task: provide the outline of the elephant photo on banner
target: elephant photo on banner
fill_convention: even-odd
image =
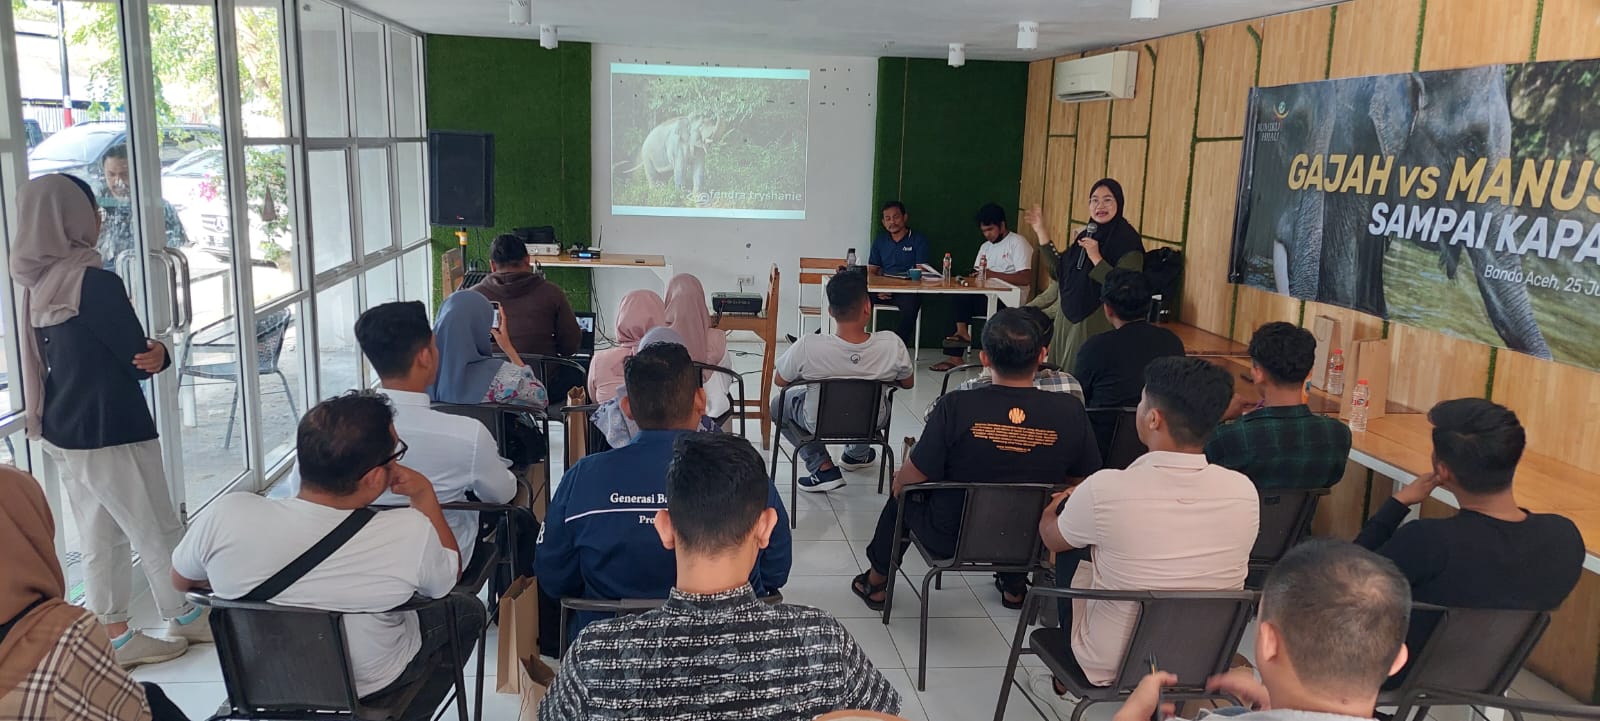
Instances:
[[[1591,342],[1600,313],[1600,172],[1590,154],[1590,136],[1600,138],[1595,86],[1600,61],[1516,65],[1354,78],[1252,90],[1229,280],[1294,297],[1346,307],[1396,321],[1591,368],[1600,368],[1600,348]],[[1571,109],[1553,112],[1558,97]]]

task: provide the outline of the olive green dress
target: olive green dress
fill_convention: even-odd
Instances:
[[[1049,287],[1027,305],[1043,309],[1054,323],[1054,334],[1047,358],[1048,362],[1070,373],[1074,367],[1076,353],[1086,340],[1092,336],[1112,329],[1110,322],[1102,311],[1092,314],[1079,323],[1072,323],[1065,318],[1059,300],[1059,284],[1052,281]],[[1118,268],[1142,272],[1144,260],[1143,252],[1130,252],[1124,254],[1114,266],[1103,261],[1090,270],[1090,276],[1096,283],[1103,283],[1111,271]],[[1048,245],[1041,248],[1040,258],[1051,267],[1051,278],[1055,277],[1054,267],[1060,258],[1053,247]]]

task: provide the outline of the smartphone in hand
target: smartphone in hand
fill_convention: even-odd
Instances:
[[[493,309],[493,316],[491,326],[491,330],[498,330],[501,328],[502,318],[502,310],[500,302],[490,302]]]

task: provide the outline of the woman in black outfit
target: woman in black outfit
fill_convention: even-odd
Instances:
[[[1077,351],[1088,338],[1112,328],[1102,310],[1101,285],[1114,268],[1143,271],[1144,248],[1140,234],[1123,216],[1124,196],[1122,187],[1115,179],[1103,178],[1093,185],[1089,200],[1090,225],[1078,232],[1070,244],[1065,240],[1052,243],[1037,205],[1025,215],[1047,255],[1053,256],[1055,267],[1055,284],[1029,304],[1051,313],[1055,324],[1055,337],[1049,352],[1049,362],[1061,368],[1072,368]]]

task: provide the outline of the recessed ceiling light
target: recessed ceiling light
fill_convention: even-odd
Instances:
[[[531,0],[509,0],[509,22],[514,25],[528,25],[532,23],[532,15]]]
[[[1158,19],[1159,13],[1160,0],[1132,0],[1130,17],[1134,20],[1148,21]]]
[[[556,25],[541,25],[539,28],[540,43],[541,47],[548,50],[552,50],[558,48],[557,32]]]
[[[949,66],[958,68],[963,66],[966,61],[965,47],[964,43],[950,43],[949,47],[948,62]]]

